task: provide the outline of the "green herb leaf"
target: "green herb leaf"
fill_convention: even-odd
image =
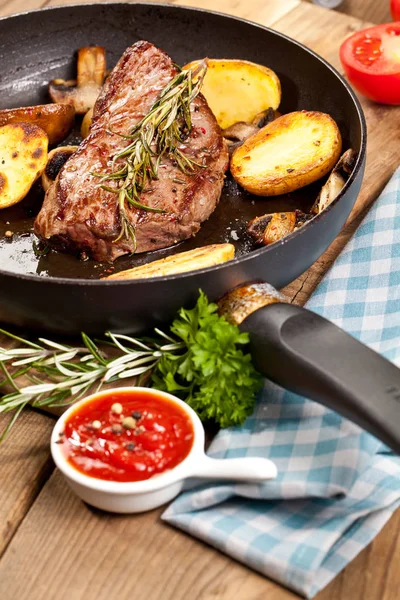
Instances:
[[[247,333],[241,333],[238,328],[217,315],[217,304],[209,303],[206,296],[201,291],[199,299],[194,309],[190,310],[181,309],[178,317],[171,326],[171,332],[185,342],[185,351],[180,354],[165,353],[157,364],[152,374],[152,386],[174,393],[186,401],[199,415],[202,420],[213,420],[223,427],[240,424],[250,415],[254,407],[256,393],[261,389],[262,379],[252,364],[250,354],[245,354],[242,348],[249,340]]]

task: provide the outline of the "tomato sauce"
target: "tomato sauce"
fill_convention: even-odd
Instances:
[[[109,393],[80,406],[67,419],[60,440],[64,445],[69,463],[75,468],[86,475],[106,480],[122,482],[146,480],[157,474],[173,468],[185,459],[192,447],[194,438],[193,424],[186,413],[176,404],[153,391],[145,392],[133,390]]]

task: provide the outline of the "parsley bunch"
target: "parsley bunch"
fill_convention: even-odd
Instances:
[[[197,413],[203,421],[213,420],[223,428],[243,423],[246,417],[250,415],[254,407],[256,393],[261,389],[262,377],[255,369],[251,361],[251,355],[245,352],[245,348],[249,341],[248,333],[241,333],[237,326],[229,323],[217,313],[218,308],[216,304],[210,303],[204,293],[200,292],[200,296],[195,307],[191,310],[181,309],[170,329],[171,333],[182,341],[180,353],[172,352],[164,352],[152,373],[152,386],[175,394],[185,400]]]

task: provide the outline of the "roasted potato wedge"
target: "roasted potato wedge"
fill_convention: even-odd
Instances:
[[[260,196],[274,196],[290,192],[307,185],[323,177],[334,167],[341,153],[342,142],[340,132],[336,123],[329,115],[320,112],[300,111],[283,115],[246,140],[233,154],[231,161],[231,172],[236,181],[247,191]]]
[[[145,278],[165,276],[180,273],[206,268],[225,262],[234,258],[235,250],[231,243],[211,245],[180,253],[153,262],[142,266],[137,267],[114,274],[105,278],[116,280]]]
[[[40,128],[30,123],[11,123],[0,128],[0,209],[8,207],[17,203],[24,198],[37,178],[41,175],[46,165],[47,160],[48,138],[45,132]]]
[[[0,110],[0,127],[12,123],[19,123],[23,122],[32,123],[45,131],[48,137],[50,146],[56,144],[64,139],[72,128],[74,124],[75,111],[73,107],[61,104],[47,104],[43,105]]]
[[[281,96],[281,89],[280,82],[276,74],[267,67],[243,60],[219,59],[209,59],[207,72],[203,81],[202,91],[221,128],[225,129],[237,122],[251,122],[257,114],[271,108],[276,110],[280,104]],[[187,69],[195,66],[200,61],[195,61],[182,68]]]

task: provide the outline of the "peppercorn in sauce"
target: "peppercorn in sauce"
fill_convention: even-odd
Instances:
[[[86,475],[106,480],[124,482],[145,480],[174,467],[185,459],[191,450],[194,438],[193,426],[189,417],[177,404],[151,391],[132,390],[112,393],[98,397],[77,408],[67,419],[61,439],[67,454],[68,462],[75,468]]]

